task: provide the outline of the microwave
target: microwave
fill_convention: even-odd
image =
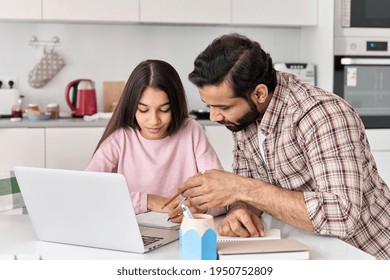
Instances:
[[[366,128],[390,128],[390,0],[335,0],[334,21],[334,92],[347,101],[355,110],[361,118]]]
[[[334,21],[334,37],[335,41],[334,50],[335,55],[358,55],[381,56],[386,56],[390,55],[389,47],[390,41],[390,0],[335,0]]]

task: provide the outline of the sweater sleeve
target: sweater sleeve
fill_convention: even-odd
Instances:
[[[208,140],[206,135],[204,131],[200,125],[196,121],[192,120],[193,124],[193,139],[195,156],[196,158],[198,171],[200,172],[212,169],[217,169],[222,170],[223,168],[219,159],[215,151]],[[222,207],[220,208],[214,208],[208,209],[207,214],[214,216],[218,216],[226,213],[226,207]]]
[[[221,170],[223,169],[220,161],[215,151],[208,140],[206,135],[204,131],[200,125],[194,120],[190,120],[189,125],[191,125],[193,130],[193,144],[194,150],[198,171],[204,171],[212,169],[217,169]]]
[[[120,133],[115,133],[115,135],[110,136],[107,140],[102,143],[93,156],[93,157],[86,169],[87,171],[102,172],[107,172],[118,173],[118,165],[123,155],[123,141],[129,141],[125,138],[121,139],[118,135]],[[131,197],[136,214],[146,212],[147,210],[147,194],[137,191],[130,191]],[[127,181],[127,174],[122,174],[124,175]],[[119,172],[121,173],[125,171]]]

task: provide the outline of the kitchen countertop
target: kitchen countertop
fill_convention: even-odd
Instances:
[[[10,121],[10,119],[3,118],[5,119],[0,119],[0,128],[50,128],[73,127],[104,127],[108,124],[108,119],[102,119],[87,121],[82,118],[63,118],[51,120],[35,121],[31,121],[25,118],[20,121]]]
[[[55,128],[78,127],[105,127],[109,120],[107,119],[102,119],[87,121],[82,118],[63,118],[52,120],[35,121],[31,121],[24,117],[21,121],[11,121],[7,118],[2,118],[0,121],[0,129],[3,128]],[[209,120],[197,120],[202,126],[209,125],[220,125],[220,124],[212,122]]]

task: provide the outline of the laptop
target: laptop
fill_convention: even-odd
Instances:
[[[33,227],[39,240],[91,247],[139,253],[143,253],[158,248],[179,238],[179,229],[168,229],[139,226],[125,178],[122,174],[54,169],[17,166],[13,169]]]

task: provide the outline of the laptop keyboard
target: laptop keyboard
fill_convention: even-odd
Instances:
[[[156,242],[164,238],[160,237],[150,236],[145,236],[143,235],[142,237],[144,245],[147,246]]]

